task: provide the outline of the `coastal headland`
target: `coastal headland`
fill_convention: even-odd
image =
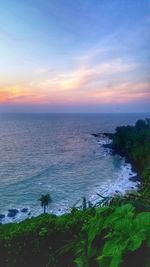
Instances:
[[[118,127],[115,134],[111,135],[113,149],[130,159],[139,173],[141,185],[139,190],[133,194],[129,194],[126,196],[115,198],[102,207],[95,208],[86,206],[84,201],[84,205],[81,209],[73,208],[70,214],[65,214],[59,217],[49,214],[44,214],[34,218],[28,219],[19,223],[0,225],[0,266],[7,267],[27,267],[31,266],[44,267],[63,267],[67,266],[72,267],[96,267],[100,266],[107,267],[146,267],[150,266],[150,177],[150,119],[143,121],[138,121],[135,126]]]

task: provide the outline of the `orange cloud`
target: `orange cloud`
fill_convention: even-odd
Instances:
[[[40,99],[38,102],[38,100],[40,97],[40,95],[30,94],[27,89],[26,91],[23,87],[15,86],[10,86],[8,87],[0,88],[0,103],[29,103],[40,102]]]
[[[136,69],[137,65],[135,64],[128,63],[120,59],[116,59],[104,63],[91,65],[85,64],[81,64],[78,68],[61,73],[49,74],[46,68],[40,68],[36,70],[39,73],[47,73],[43,75],[33,75],[33,80],[17,83],[13,85],[1,86],[0,89],[0,103],[12,103],[19,104],[28,103],[47,104],[54,103],[52,104],[64,103],[68,104],[100,103],[123,103],[140,100],[150,99],[150,83],[143,82],[122,82],[118,83],[118,80],[125,76],[128,72]],[[112,85],[106,86],[107,84],[114,80],[118,79],[117,82],[113,82]]]
[[[103,87],[98,90],[97,91],[97,92],[93,94],[93,99],[105,103],[123,103],[134,102],[138,100],[149,100],[150,102],[150,83],[146,82],[136,83],[127,82],[129,83],[124,83],[107,87]]]
[[[68,84],[64,84],[66,90],[62,90],[61,84],[55,88],[50,89],[47,83],[46,87],[34,88],[30,86],[26,87],[16,86],[10,86],[6,88],[0,88],[0,103],[7,103],[22,104],[26,103],[35,104],[51,104],[51,103],[55,104],[64,103],[69,104],[100,103],[121,103],[134,102],[140,100],[150,100],[150,83],[146,82],[136,83],[127,82],[125,83],[121,83],[116,85],[108,86],[99,86],[92,88],[86,88],[67,90]]]
[[[13,86],[14,87],[7,88],[3,87],[5,88],[0,88],[0,102],[3,103],[7,102],[11,99],[16,98],[14,97],[20,96],[20,92],[21,93],[18,89],[19,88],[17,88]]]
[[[128,64],[124,62],[123,63],[120,59],[116,59],[109,62],[99,64],[92,66],[81,65],[80,67],[74,70],[66,72],[67,73],[59,73],[47,79],[44,79],[40,81],[36,82],[36,81],[31,84],[31,86],[38,88],[42,90],[57,91],[76,90],[80,91],[83,88],[87,89],[86,88],[92,84],[97,82],[98,81],[99,83],[105,80],[105,81],[108,80],[108,76],[112,76],[118,74],[127,72],[135,69],[137,65],[133,64]]]

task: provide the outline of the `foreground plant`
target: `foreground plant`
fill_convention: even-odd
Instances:
[[[83,229],[81,240],[77,247],[77,255],[76,262],[78,267],[128,267],[133,266],[148,267],[150,263],[149,253],[150,253],[150,212],[143,212],[136,215],[135,210],[132,204],[128,204],[121,207],[116,208],[112,209],[111,207],[98,208],[96,211],[96,215],[88,222]],[[140,250],[143,250],[143,255],[140,254]]]

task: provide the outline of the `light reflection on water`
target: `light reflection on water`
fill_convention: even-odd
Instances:
[[[113,132],[117,126],[135,123],[137,119],[146,117],[146,114],[108,115],[110,114],[92,115],[31,115],[1,115],[0,118],[0,207],[0,214],[11,208],[30,207],[32,211],[40,211],[38,200],[41,194],[49,192],[53,200],[50,209],[56,210],[64,207],[73,205],[78,199],[84,196],[90,198],[97,190],[102,193],[109,192],[119,177],[121,170],[123,161],[121,158],[112,156],[107,154],[104,149],[91,134],[99,132]]]

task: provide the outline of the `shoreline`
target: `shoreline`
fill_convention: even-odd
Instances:
[[[110,195],[110,198],[117,196],[123,196],[129,192],[134,191],[138,191],[140,184],[140,178],[138,173],[136,169],[133,165],[131,161],[126,156],[121,153],[118,152],[120,151],[115,150],[112,144],[112,140],[113,134],[111,133],[100,133],[96,134],[90,134],[96,138],[98,138],[97,142],[100,146],[104,148],[104,156],[108,156],[111,155],[116,156],[120,156],[123,160],[120,172],[118,172],[118,177],[115,182],[114,184],[105,184],[94,189],[92,195],[86,200],[91,202],[93,206],[101,200],[96,194],[100,192],[101,195],[105,197],[109,197]],[[41,208],[32,211],[29,207],[22,207],[20,208],[13,208],[9,209],[4,213],[0,214],[0,224],[17,223],[26,219],[29,219],[33,217],[39,216],[41,213]],[[50,209],[47,211],[58,216],[60,216],[66,213],[70,213],[71,209],[72,208],[65,206],[67,207],[60,207],[59,211],[54,209],[52,210]],[[75,204],[75,207],[80,209],[81,207],[82,199],[78,200],[79,205],[77,207]],[[104,190],[102,193],[101,191],[103,186]]]
[[[136,167],[134,161],[128,156],[124,154],[118,149],[115,148],[112,143],[107,143],[109,144],[105,143],[107,144],[102,144],[103,147],[107,149],[110,149],[113,156],[118,155],[124,158],[125,159],[125,163],[130,164],[131,164],[132,168],[132,172],[136,173],[136,175],[130,178],[131,181],[136,182],[141,182],[140,176],[140,172],[139,171]],[[114,135],[114,133],[99,133],[97,134],[93,134],[91,135],[98,138],[102,136],[103,136],[107,138],[112,141],[112,139]]]

